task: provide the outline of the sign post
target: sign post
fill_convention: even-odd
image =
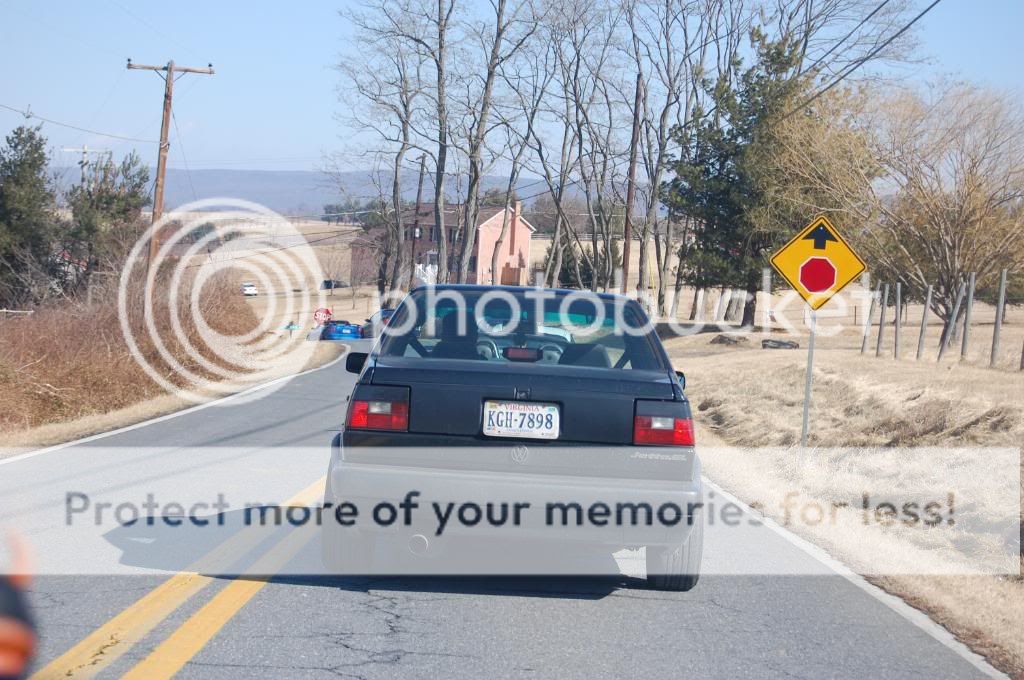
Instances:
[[[808,346],[807,364],[805,381],[804,400],[801,431],[801,447],[806,447],[807,445],[809,426],[809,410],[811,398],[811,393],[813,370],[813,363],[815,344],[817,311],[812,309],[810,313],[810,334]]]
[[[817,310],[866,270],[866,265],[844,239],[834,225],[824,216],[819,216],[805,227],[771,257],[771,263],[776,270],[810,307],[810,328],[801,434],[801,446],[806,448],[808,440],[813,366],[817,320]]]

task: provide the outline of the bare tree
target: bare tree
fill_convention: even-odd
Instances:
[[[705,59],[714,41],[734,39],[741,25],[726,24],[724,36],[713,36],[715,16],[721,15],[721,3],[716,0],[693,2],[689,0],[630,0],[626,6],[626,20],[630,30],[630,54],[637,72],[648,85],[642,89],[642,140],[641,153],[648,186],[641,194],[645,215],[641,227],[639,271],[641,283],[646,277],[649,236],[654,236],[657,279],[656,301],[659,314],[667,315],[667,291],[674,248],[673,222],[660,217],[659,189],[671,158],[671,131],[676,125],[686,128],[697,105]]]
[[[1024,119],[1017,99],[971,85],[940,83],[928,87],[924,93],[902,91],[887,97],[877,92],[866,94],[843,92],[819,99],[812,116],[795,116],[785,121],[783,152],[777,159],[792,189],[780,197],[809,212],[826,211],[845,222],[877,275],[901,281],[913,293],[921,294],[928,285],[934,285],[932,308],[947,324],[951,322],[957,291],[969,272],[975,272],[980,286],[990,283],[1000,269],[1024,270]]]
[[[460,283],[466,280],[470,261],[476,242],[476,228],[479,212],[480,185],[483,174],[483,152],[487,136],[491,129],[491,117],[495,85],[498,81],[500,68],[533,36],[537,26],[537,18],[531,0],[521,0],[510,4],[508,0],[491,0],[490,4],[493,11],[493,26],[488,30],[481,27],[471,30],[475,40],[483,48],[487,55],[482,74],[482,83],[478,96],[469,108],[471,122],[469,126],[467,149],[469,172],[462,243],[457,272],[457,279]]]
[[[373,131],[390,151],[391,179],[389,216],[384,250],[388,259],[381,264],[383,271],[382,282],[387,286],[398,286],[403,278],[399,273],[409,265],[405,244],[405,231],[402,218],[402,173],[408,153],[415,143],[413,126],[417,111],[417,101],[424,89],[422,77],[425,59],[415,44],[410,44],[397,29],[397,18],[387,12],[387,5],[375,1],[342,13],[357,28],[358,58],[341,60],[337,67],[344,80],[338,96],[351,107],[351,119],[362,129]]]
[[[436,141],[434,199],[435,222],[438,232],[438,282],[442,283],[447,282],[449,273],[447,232],[445,226],[445,185],[448,150],[448,129],[449,123],[447,94],[449,38],[449,26],[455,6],[455,0],[436,0],[436,12],[430,11],[424,15],[431,25],[433,39],[421,38],[415,39],[434,63],[436,76],[436,83],[434,95],[436,106]]]
[[[411,107],[407,130],[410,134],[408,148],[416,148],[427,152],[434,162],[434,201],[435,221],[438,231],[438,282],[447,282],[448,268],[448,239],[445,227],[445,186],[449,149],[449,106],[448,83],[451,76],[448,69],[448,60],[451,49],[451,28],[457,0],[364,0],[359,17],[362,24],[372,28],[369,39],[377,39],[384,49],[402,49],[406,55],[414,54],[416,59],[433,66],[434,75],[432,88],[424,80],[419,91],[432,105],[429,112],[421,106]]]
[[[512,69],[501,68],[501,75],[511,94],[511,102],[508,106],[496,108],[506,134],[506,147],[512,155],[505,195],[505,207],[501,231],[491,254],[491,285],[500,284],[499,259],[508,234],[514,192],[533,133],[539,111],[552,78],[552,73],[548,61],[551,55],[549,50],[543,48],[538,50],[525,50],[519,63],[511,63]],[[515,124],[524,119],[525,129],[519,130]],[[523,217],[517,213],[516,218]]]

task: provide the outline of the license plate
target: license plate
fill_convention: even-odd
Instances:
[[[559,407],[555,404],[513,401],[485,401],[483,413],[483,433],[488,436],[501,437],[514,437],[544,439],[557,439],[559,434],[560,418]]]

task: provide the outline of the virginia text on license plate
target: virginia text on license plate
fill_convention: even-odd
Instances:
[[[486,436],[549,439],[557,439],[559,433],[560,419],[559,407],[554,404],[512,401],[485,401],[483,413],[483,432]]]

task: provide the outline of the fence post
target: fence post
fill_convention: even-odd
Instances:
[[[927,325],[927,319],[931,301],[933,288],[932,285],[928,285],[926,293],[926,297],[923,310],[918,343],[917,347],[916,358],[918,361],[922,358]]]
[[[900,344],[902,317],[902,289],[901,282],[897,282],[895,290],[895,306],[894,329],[894,359],[900,359]]]
[[[876,346],[876,357],[880,356],[883,340],[883,336],[886,312],[888,303],[888,294],[889,288],[888,284],[884,284],[881,302],[879,322]]]
[[[762,280],[761,284],[762,290],[761,310],[763,331],[769,329],[771,322],[770,311],[772,300],[772,273],[770,268],[764,267],[762,270]]]
[[[938,355],[937,361],[941,361],[949,344],[958,318],[959,310],[965,294],[966,284],[961,282],[949,322],[945,324]]]
[[[885,284],[882,288],[882,305],[879,309],[879,337],[874,346],[874,355],[878,356],[882,356],[882,335],[886,327],[886,309],[889,305],[889,284]]]
[[[1007,268],[1001,270],[995,321],[993,333],[989,367],[995,367],[997,360],[1000,341],[1000,336],[1003,316],[1005,303],[1005,296],[1007,280]]]
[[[969,333],[973,307],[973,299],[975,291],[976,273],[972,272],[969,276],[963,331],[960,358],[962,360],[966,359],[969,343]]]
[[[865,354],[869,338],[871,325],[871,319],[873,315],[874,307],[879,294],[880,287],[870,294],[870,299],[869,308],[863,322],[862,342],[860,354]]]

